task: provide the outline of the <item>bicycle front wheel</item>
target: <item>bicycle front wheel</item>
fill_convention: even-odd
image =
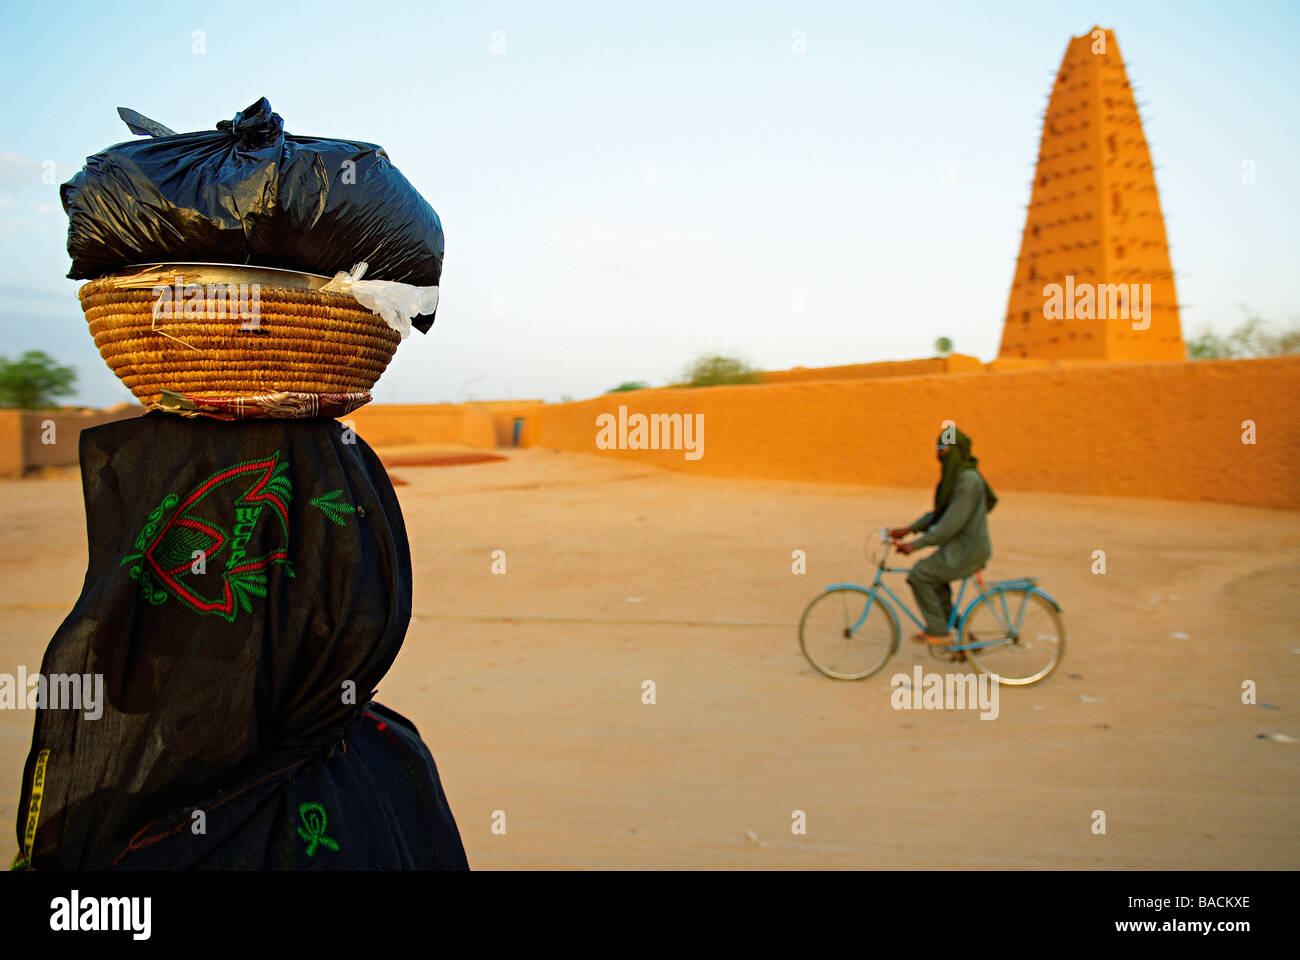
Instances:
[[[998,677],[1000,685],[1027,686],[1040,682],[1054,671],[1062,659],[1066,642],[1066,634],[1061,616],[1054,604],[1041,593],[1021,588],[1012,588],[986,593],[973,604],[963,620],[960,645],[969,660],[981,673]]]
[[[805,610],[799,626],[800,646],[806,658],[821,673],[834,679],[857,680],[871,676],[881,668],[897,648],[899,634],[896,616],[887,604],[860,587],[838,587],[826,591],[813,600]]]

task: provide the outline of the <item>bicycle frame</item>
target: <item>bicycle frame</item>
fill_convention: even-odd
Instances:
[[[995,597],[1001,602],[1001,625],[1010,633],[1018,636],[1022,629],[1026,605],[1022,604],[1014,619],[1007,604],[1007,592],[1011,589],[1024,589],[1029,593],[1041,596],[1059,611],[1061,606],[1049,595],[1037,588],[1035,581],[1025,578],[985,585],[979,570],[971,576],[963,578],[948,619],[947,628],[949,632],[957,628],[959,638],[961,626],[970,612],[981,599]],[[910,573],[910,568],[887,567],[888,554],[894,544],[882,529],[882,538],[885,548],[877,567],[875,578],[868,589],[857,583],[840,583],[827,586],[826,591],[844,588],[858,589],[866,593],[868,600],[861,615],[850,629],[850,633],[857,631],[865,621],[874,603],[878,601],[891,607],[893,611],[901,610],[923,633],[927,626],[882,580],[886,573]],[[993,641],[946,645],[946,650],[954,652],[1000,645],[1007,642],[1004,637]],[[965,610],[961,609],[967,586],[973,576],[980,591]],[[995,618],[999,615],[992,599],[989,604]]]
[[[841,583],[828,586],[826,590],[845,588],[863,589],[868,595],[868,601],[861,615],[849,631],[856,632],[866,620],[872,606],[879,598],[882,603],[892,602],[892,609],[902,611],[924,633],[926,624],[914,614],[909,606],[894,593],[883,581],[884,573],[909,573],[911,568],[893,568],[886,565],[889,553],[893,543],[884,536],[882,530],[882,539],[886,546],[877,567],[877,571],[870,589],[854,583]],[[964,619],[965,611],[959,616],[958,612],[962,610],[962,603],[970,576],[962,580],[947,623],[947,630],[951,632],[960,619]],[[978,572],[974,576],[981,590],[980,597],[986,593],[982,579]],[[972,607],[979,597],[972,599]],[[879,596],[882,592],[888,601]],[[966,649],[959,647],[954,647],[950,649]],[[970,646],[983,646],[979,644]]]
[[[963,578],[947,618],[948,637],[922,637],[930,654],[943,662],[970,662],[982,673],[1000,683],[1016,686],[1030,686],[1046,678],[1059,666],[1067,639],[1060,604],[1038,586],[1037,577],[1025,577],[985,582],[980,568]],[[879,531],[884,548],[878,559],[867,558],[877,569],[869,586],[847,581],[826,586],[806,607],[798,627],[799,643],[804,655],[818,672],[837,680],[857,680],[873,675],[898,651],[900,610],[925,634],[926,625],[903,598],[884,582],[885,574],[909,574],[915,569],[889,566],[890,550],[899,544],[884,527]],[[1000,647],[1009,648],[1006,661],[998,660],[998,669],[985,655]],[[826,638],[839,645],[830,660],[823,657],[819,644]],[[870,634],[853,637],[865,627],[877,602],[883,609],[873,621]],[[1026,661],[1040,659],[1045,651],[1049,658],[1037,672],[1026,672]],[[973,577],[977,586],[970,601],[966,603],[968,584]],[[1041,617],[1043,603],[1049,608],[1045,622]],[[888,640],[888,649],[881,651],[881,640]],[[846,664],[845,658],[867,664]],[[819,614],[810,621],[815,608]],[[961,651],[972,651],[968,658]]]
[[[884,566],[883,561],[870,588],[863,588],[860,584],[850,583],[840,583],[827,586],[826,591],[842,588],[856,588],[864,590],[868,596],[868,601],[861,615],[851,628],[851,632],[856,632],[867,617],[874,602],[890,603],[895,611],[901,610],[921,631],[925,631],[927,625],[914,614],[909,606],[895,594],[883,580],[884,573],[909,573],[911,568],[893,568]],[[963,579],[949,618],[947,628],[950,632],[959,620],[958,612],[961,607],[969,577]]]

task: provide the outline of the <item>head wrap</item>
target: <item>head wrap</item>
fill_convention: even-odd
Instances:
[[[972,442],[968,435],[954,427],[951,432],[955,434],[955,439],[949,439],[949,429],[945,430],[939,437],[938,445],[949,447],[947,454],[942,458],[941,477],[935,491],[933,514],[936,523],[950,503],[953,491],[960,473],[966,470],[977,470],[978,459],[971,455]],[[998,499],[981,474],[981,479],[984,483],[986,499],[986,509],[991,512]]]

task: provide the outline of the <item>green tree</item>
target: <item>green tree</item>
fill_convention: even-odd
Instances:
[[[937,354],[941,357],[948,357],[953,351],[954,344],[951,338],[945,336],[937,338],[934,344],[934,348]]]
[[[54,397],[67,396],[73,393],[77,374],[74,368],[60,365],[51,357],[42,351],[27,351],[18,360],[12,361],[0,355],[0,406],[24,409],[41,409],[55,406]]]
[[[1251,358],[1300,353],[1300,327],[1293,321],[1290,327],[1275,333],[1263,318],[1251,312],[1243,304],[1242,308],[1245,318],[1242,323],[1225,336],[1221,336],[1208,329],[1186,344],[1189,359]]]
[[[692,364],[683,375],[686,385],[692,387],[756,383],[760,381],[756,372],[742,359],[715,355],[701,357]]]
[[[1207,329],[1199,336],[1186,342],[1188,358],[1192,360],[1207,359],[1216,359],[1225,357],[1227,348],[1225,340]]]
[[[625,392],[646,389],[650,387],[649,383],[642,381],[626,381],[606,392],[608,393]]]

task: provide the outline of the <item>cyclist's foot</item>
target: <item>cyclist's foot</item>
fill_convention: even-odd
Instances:
[[[953,639],[950,635],[938,636],[931,635],[927,633],[919,633],[912,637],[913,641],[921,644],[925,644],[933,646],[942,646],[951,643]]]

